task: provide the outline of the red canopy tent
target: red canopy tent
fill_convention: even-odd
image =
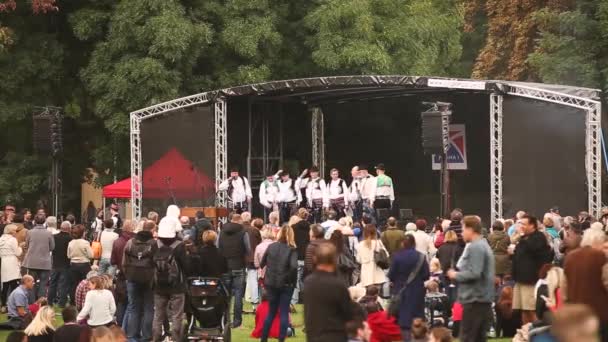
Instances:
[[[162,157],[143,171],[143,188],[142,194],[143,198],[154,199],[162,199],[171,198],[172,194],[177,199],[201,199],[207,196],[211,192],[215,192],[215,184],[209,176],[199,170],[176,149],[172,148]],[[103,187],[103,197],[108,198],[131,198],[131,179],[127,178],[116,183]]]

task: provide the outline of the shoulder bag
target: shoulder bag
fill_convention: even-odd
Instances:
[[[389,268],[389,259],[388,254],[383,246],[380,249],[379,247],[381,244],[380,240],[376,240],[376,242],[374,252],[374,261],[376,265],[380,268],[384,270]]]
[[[93,259],[95,260],[99,260],[101,257],[102,251],[102,247],[100,241],[103,231],[104,230],[100,231],[97,237],[98,238],[91,242],[91,247],[93,254]]]
[[[404,292],[411,282],[413,281],[420,271],[426,257],[423,254],[419,253],[418,260],[414,270],[408,277],[401,290],[397,294],[392,297],[389,305],[388,310],[389,315],[398,318],[399,311],[401,304],[402,296]]]

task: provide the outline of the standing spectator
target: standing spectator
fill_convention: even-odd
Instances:
[[[71,225],[67,220],[61,223],[61,230],[59,233],[54,235],[55,248],[52,256],[53,264],[52,262],[53,269],[52,269],[48,293],[48,301],[51,306],[55,304],[56,299],[58,299],[57,304],[61,307],[65,307],[67,300],[69,285],[69,272],[70,260],[68,257],[67,252],[69,243],[72,239],[71,234]]]
[[[77,317],[78,322],[79,321],[86,319],[89,327],[94,328],[100,326],[108,326],[114,322],[114,315],[116,310],[115,301],[111,291],[108,290],[104,284],[104,280],[102,276],[96,276],[89,279],[89,290],[86,295],[83,308],[80,311]]]
[[[381,240],[383,244],[387,250],[391,259],[395,252],[402,248],[402,245],[405,238],[405,233],[397,227],[397,220],[393,217],[389,217],[387,221],[387,228],[381,235]]]
[[[125,248],[128,241],[132,239],[134,235],[133,230],[134,226],[133,221],[128,219],[123,222],[123,226],[119,237],[113,244],[111,258],[110,257],[111,265],[116,269],[116,275],[115,280],[116,284],[115,293],[115,298],[117,302],[117,306],[116,317],[118,325],[122,326],[128,302],[127,297],[127,288],[123,265],[123,257]]]
[[[373,225],[367,225],[364,229],[364,234],[363,232],[364,239],[357,247],[357,261],[361,266],[360,284],[365,287],[372,285],[380,285],[386,282],[386,277],[383,269],[376,264],[375,256],[375,252],[383,250],[388,254],[382,242],[377,237],[376,227]]]
[[[337,214],[335,210],[331,209],[327,212],[327,219],[323,222],[321,224],[325,232],[325,239],[329,240],[333,231],[334,227],[338,225],[337,218]]]
[[[246,257],[246,267],[247,277],[246,286],[249,291],[250,301],[254,311],[260,300],[260,292],[258,286],[258,273],[254,263],[254,252],[256,247],[261,243],[262,239],[260,229],[265,225],[262,219],[256,219],[250,222],[251,216],[249,212],[245,212],[240,216],[248,218],[247,220],[243,220],[243,226],[249,238],[250,248],[250,252]]]
[[[288,225],[284,225],[281,229],[276,243],[269,245],[260,263],[260,267],[266,267],[264,282],[266,292],[269,298],[269,312],[264,323],[261,340],[263,342],[267,341],[271,326],[275,317],[279,312],[280,318],[279,341],[284,341],[289,323],[289,308],[294,289],[297,281],[297,253],[294,238],[293,228]]]
[[[526,211],[518,211],[515,217],[514,222],[508,229],[507,234],[511,237],[516,234],[521,224],[520,220],[526,215]]]
[[[35,225],[33,229],[28,232],[26,243],[28,247],[27,253],[24,260],[23,265],[27,270],[28,274],[32,275],[36,280],[36,292],[37,297],[42,297],[45,295],[50,273],[52,260],[51,259],[51,253],[54,249],[55,245],[53,237],[51,233],[44,226],[46,218],[43,214],[37,214],[35,218]]]
[[[444,234],[441,220],[438,220],[435,224],[431,233],[430,234],[432,244],[438,249],[443,243],[444,241]]]
[[[186,250],[183,243],[176,239],[176,234],[175,227],[165,222],[163,217],[159,225],[157,247],[153,259],[155,264],[154,299],[153,341],[163,341],[163,324],[167,319],[171,324],[171,336],[173,341],[181,341],[183,336],[184,321],[184,310],[186,287],[185,274],[189,272],[188,259],[186,254]]]
[[[402,336],[405,341],[411,341],[411,335],[412,321],[416,318],[424,318],[425,302],[424,302],[426,290],[424,284],[429,278],[429,268],[426,256],[416,250],[416,241],[413,235],[408,234],[403,243],[404,249],[400,250],[394,255],[388,276],[393,285],[392,292],[395,295],[400,296],[400,304],[397,315],[398,323],[402,331]]]
[[[114,275],[114,268],[111,264],[111,259],[113,244],[118,238],[118,234],[115,231],[115,221],[111,219],[104,220],[104,230],[100,234],[100,238],[98,239],[101,243],[101,257],[99,263],[99,274],[105,274]]]
[[[217,233],[213,230],[205,230],[202,235],[202,245],[198,249],[198,253],[191,254],[192,260],[190,270],[192,276],[212,277],[219,278],[223,276],[228,270],[226,259],[221,255],[215,244],[217,239]],[[198,265],[198,269],[195,267]],[[258,248],[262,245],[261,243]]]
[[[0,278],[2,281],[2,312],[6,314],[6,309],[8,296],[13,290],[19,286],[19,281],[21,277],[20,272],[20,264],[18,257],[22,254],[22,250],[18,245],[17,240],[15,237],[17,233],[17,226],[14,224],[5,225],[4,233],[0,238]]]
[[[30,324],[25,328],[24,332],[28,337],[28,342],[54,342],[55,327],[54,329],[55,313],[51,306],[43,306],[38,312]]]
[[[192,230],[190,224],[190,218],[187,216],[181,216],[179,220],[182,228],[182,240],[191,240],[192,238]],[[124,227],[124,222],[123,224],[123,229]]]
[[[338,255],[335,246],[330,243],[320,243],[315,249],[314,258],[316,262],[315,271],[305,279],[303,288],[305,292],[304,301],[304,318],[308,342],[323,342],[346,341],[345,323],[353,319],[353,309],[348,291],[341,280],[335,274]]]
[[[88,241],[83,238],[85,231],[84,226],[81,225],[77,225],[73,227],[71,234],[73,239],[68,244],[67,256],[70,260],[70,264],[69,269],[71,286],[70,287],[70,296],[71,300],[75,305],[76,295],[76,289],[80,282],[85,279],[88,273],[91,269],[90,263],[93,257],[93,252]]]
[[[494,299],[494,281],[495,271],[494,258],[491,249],[483,237],[482,232],[481,220],[476,216],[466,216],[463,220],[463,238],[467,245],[464,252],[457,265],[458,271],[450,269],[447,274],[450,279],[456,280],[459,285],[458,300],[463,306],[463,317],[460,332],[460,342],[482,342],[487,340],[487,334],[492,320],[491,306]]]
[[[87,240],[93,240],[95,236],[97,236],[104,228],[103,220],[104,216],[104,213],[102,209],[98,209],[95,219],[91,224],[90,230],[89,231],[86,236]]]
[[[427,256],[427,262],[434,257],[436,253],[436,249],[429,235],[425,231],[427,224],[426,220],[420,219],[415,221],[415,225],[416,229],[412,233],[416,241],[416,249],[421,253]]]
[[[305,279],[307,275],[311,274],[315,269],[315,265],[314,256],[316,252],[316,248],[323,242],[324,238],[324,231],[322,227],[318,224],[310,225],[309,234],[309,238],[310,242],[306,248],[305,257],[305,261],[303,278]]]
[[[21,285],[16,288],[11,293],[7,301],[7,313],[8,321],[5,325],[9,328],[20,330],[25,328],[32,318],[29,309],[29,298],[28,292],[34,288],[35,281],[33,277],[29,275],[24,275],[21,279]]]
[[[440,262],[441,268],[444,272],[444,275],[447,275],[447,271],[451,268],[455,267],[463,252],[464,248],[459,244],[457,234],[453,231],[447,231],[445,235],[445,239],[443,244],[439,248],[436,255]]]
[[[113,227],[115,229],[121,229],[122,227],[122,220],[120,216],[118,204],[114,203],[112,203],[109,208],[110,212],[110,217],[114,224]],[[104,221],[104,228],[108,228],[107,227]]]
[[[210,221],[205,218],[204,211],[199,210],[195,213],[196,221],[192,229],[192,235],[194,236],[193,241],[196,246],[202,245],[202,236],[203,232],[209,230],[213,230],[213,227]]]
[[[45,222],[47,230],[51,232],[53,236],[54,235],[61,233],[60,232],[57,225],[58,224],[57,217],[53,216],[48,216],[50,217],[47,217]]]
[[[459,244],[464,247],[465,243],[462,237],[462,227],[461,222],[463,218],[463,215],[462,210],[458,209],[454,209],[450,214],[450,218],[451,222],[448,228],[448,230],[454,231],[457,235]]]
[[[275,242],[275,238],[274,233],[272,229],[268,227],[262,229],[261,235],[263,240],[256,248],[254,255],[254,263],[258,271],[258,278],[263,280],[265,268],[261,268],[261,262],[264,255],[269,245]]]
[[[15,215],[13,222],[17,227],[16,232],[15,238],[17,239],[18,246],[22,248],[22,253],[18,258],[20,262],[22,262],[27,250],[26,241],[28,229],[31,229],[33,226],[30,220],[30,228],[26,228],[23,216],[21,215]]]
[[[14,221],[13,219],[13,223],[17,223],[16,220],[17,216],[21,216],[21,222],[24,224],[25,228],[29,230],[29,229],[33,228],[32,215],[32,211],[28,208],[25,208],[21,209],[20,215],[16,215]]]
[[[300,299],[299,294],[302,289],[304,275],[306,251],[309,243],[310,243],[310,225],[308,221],[308,212],[305,208],[300,208],[297,213],[297,216],[300,220],[292,226],[294,233],[298,257],[298,277],[297,286],[294,291],[294,295],[292,299],[292,303],[293,305],[297,304]]]
[[[564,259],[571,252],[579,248],[581,244],[582,238],[582,229],[580,224],[576,222],[571,223],[567,224],[563,234],[562,245],[560,248],[560,252],[564,253]]]
[[[496,275],[501,278],[505,275],[511,274],[511,263],[510,256],[508,253],[508,248],[511,242],[509,237],[504,230],[504,224],[500,221],[496,221],[492,226],[492,233],[488,237],[488,242],[494,254]]]
[[[580,248],[570,253],[565,261],[564,269],[566,278],[567,289],[565,296],[569,303],[580,304],[586,304],[591,308],[600,320],[601,334],[604,341],[608,341],[608,290],[604,285],[602,281],[602,269],[607,262],[606,255],[604,254],[603,247],[606,240],[606,235],[602,230],[588,229],[584,233]]]
[[[553,258],[547,239],[543,233],[538,230],[538,223],[535,217],[528,215],[524,215],[520,221],[521,225],[518,232],[515,233],[511,240],[519,240],[515,248],[512,260],[512,275],[515,282],[513,305],[513,309],[518,310],[522,310],[522,320],[523,324],[534,322],[537,318],[535,314],[535,291],[534,287],[539,278],[539,272],[543,264],[552,262]]]
[[[346,287],[350,287],[354,283],[357,281],[353,281],[353,274],[359,267],[347,246],[346,242],[342,233],[340,230],[336,230],[332,233],[330,241],[335,245],[338,256],[337,272],[338,276],[342,279]]]
[[[153,237],[153,231],[157,225],[152,221],[146,221],[143,227],[143,230],[139,232],[130,240],[127,243],[124,250],[123,263],[124,274],[127,281],[127,292],[128,300],[127,311],[123,320],[123,327],[126,323],[126,331],[127,337],[130,341],[137,340],[148,341],[152,339],[152,323],[154,312],[154,304],[152,286],[155,266],[153,258],[157,245]]]
[[[61,312],[64,325],[58,328],[55,332],[54,341],[56,342],[79,341],[81,333],[83,329],[81,325],[77,324],[77,318],[78,312],[73,306],[69,306],[65,308]]]
[[[245,274],[246,258],[250,252],[250,240],[242,225],[241,214],[234,214],[230,223],[223,225],[220,235],[219,242],[219,249],[221,254],[227,261],[229,272],[226,277],[226,283],[229,286],[231,295],[234,299],[234,311],[233,328],[241,327],[242,321],[243,300],[245,283]]]

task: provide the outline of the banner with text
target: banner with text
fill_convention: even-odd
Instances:
[[[467,170],[466,138],[465,125],[461,124],[452,124],[449,129],[449,147],[447,155],[448,163],[448,170]],[[432,170],[440,170],[442,160],[441,155],[432,154]]]

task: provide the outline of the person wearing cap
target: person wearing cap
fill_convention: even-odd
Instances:
[[[368,173],[368,169],[366,165],[361,165],[359,168],[360,185],[360,189],[362,205],[362,216],[367,216],[371,219],[371,223],[375,223],[375,216],[373,210],[374,200],[375,202],[376,186],[377,182],[374,176],[373,176]]]
[[[354,166],[351,170],[352,181],[349,187],[349,193],[348,200],[349,208],[352,212],[353,221],[357,222],[361,220],[362,212],[361,183],[360,174],[360,170],[359,166]]]
[[[278,183],[275,178],[275,174],[269,174],[264,181],[260,184],[259,197],[260,203],[264,208],[264,219],[266,220],[269,214],[274,211],[277,207],[278,198],[279,192],[279,188]]]
[[[218,191],[226,191],[230,201],[231,209],[239,214],[245,211],[248,211],[251,206],[252,193],[250,185],[246,177],[241,177],[238,168],[233,167],[230,171],[230,177],[222,182],[218,187]]]
[[[122,228],[122,218],[120,217],[118,204],[114,203],[113,202],[110,206],[110,216],[114,224],[113,229],[118,229]]]
[[[297,182],[291,178],[288,171],[279,170],[279,175],[280,179],[278,183],[279,192],[278,193],[278,202],[280,217],[280,224],[288,222],[290,217],[295,213],[296,206],[300,199],[299,198],[296,184]]]
[[[374,200],[374,209],[391,209],[395,198],[394,193],[394,185],[391,177],[387,176],[385,173],[385,168],[384,164],[380,163],[375,167],[377,176],[376,179],[376,184]]]
[[[308,183],[306,192],[308,200],[308,205],[312,212],[312,217],[313,223],[319,223],[321,220],[321,215],[323,208],[327,209],[329,206],[329,200],[326,182],[319,176],[319,171],[318,167],[314,166],[310,168],[310,180]]]
[[[183,243],[177,239],[177,234],[175,225],[170,221],[164,218],[159,222],[157,248],[153,258],[156,265],[156,271],[154,291],[154,315],[152,327],[153,333],[153,341],[163,341],[163,324],[166,319],[171,323],[171,336],[174,341],[181,341],[183,336],[183,331],[184,309],[186,288],[185,275],[189,273],[188,259],[185,247]],[[164,277],[158,277],[164,273]]]
[[[345,209],[348,202],[349,197],[348,192],[348,187],[345,181],[339,177],[339,171],[334,167],[330,172],[331,179],[328,185],[328,192],[330,208],[337,212],[337,220],[345,216]]]

